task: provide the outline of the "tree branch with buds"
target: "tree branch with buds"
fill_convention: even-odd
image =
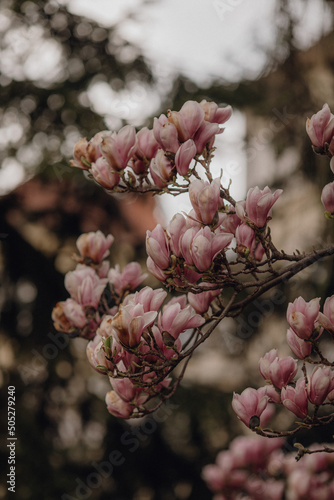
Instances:
[[[77,242],[77,268],[66,275],[65,286],[71,297],[57,304],[52,314],[56,329],[73,337],[80,336],[88,339],[87,356],[92,367],[110,380],[111,389],[106,396],[107,411],[120,418],[136,418],[156,410],[163,402],[174,394],[196,349],[212,335],[219,324],[226,317],[236,318],[258,297],[288,280],[316,262],[334,254],[334,245],[304,253],[288,254],[277,249],[271,235],[270,222],[274,205],[282,194],[282,189],[251,187],[243,201],[234,201],[228,186],[223,186],[220,177],[213,178],[210,168],[215,149],[215,137],[223,131],[233,109],[205,101],[187,101],[179,111],[170,111],[155,118],[152,130],[144,128],[137,132],[128,124],[118,132],[102,131],[89,140],[82,139],[75,145],[72,166],[85,170],[91,178],[109,193],[151,192],[155,195],[188,193],[192,208],[188,214],[177,213],[165,227],[159,224],[151,231],[146,231],[147,270],[163,285],[156,289],[141,285],[146,277],[138,263],[132,262],[122,270],[117,265],[111,268],[108,258],[113,235],[104,236],[100,231],[81,235]],[[261,436],[272,437],[291,436],[302,430],[311,432],[314,427],[330,424],[334,418],[334,361],[328,360],[318,340],[325,332],[334,338],[334,296],[326,298],[321,312],[320,297],[306,302],[301,296],[287,306],[287,342],[296,357],[279,358],[276,348],[264,355],[259,361],[259,369],[266,382],[264,387],[247,389],[233,396],[232,407],[241,421]],[[327,105],[307,122],[307,129],[316,153],[331,157],[330,166],[333,171],[334,117]],[[266,427],[272,416],[275,405],[294,414],[298,420],[291,430],[275,430]],[[334,218],[334,182],[324,187],[321,198],[327,218]],[[309,450],[300,446],[298,458],[305,454],[330,450],[326,447]],[[172,381],[173,370],[183,362],[179,376]]]

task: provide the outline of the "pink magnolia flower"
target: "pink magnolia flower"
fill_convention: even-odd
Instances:
[[[133,305],[140,304],[143,306],[144,312],[153,311],[158,311],[167,296],[167,292],[161,288],[157,289],[153,289],[147,286],[137,292],[133,295],[127,296],[123,302],[123,305],[127,305],[130,301]]]
[[[184,233],[181,242],[181,251],[185,258],[187,263],[191,265],[194,264],[199,272],[204,272],[210,268],[215,257],[229,245],[233,238],[233,235],[226,233],[213,233],[207,225],[194,234],[194,230],[190,229]]]
[[[160,148],[152,160],[149,167],[151,176],[153,181],[157,187],[162,188],[166,186],[172,179],[174,174],[173,167],[172,163],[170,161],[165,155],[164,151]]]
[[[291,328],[287,330],[287,342],[290,348],[296,356],[300,359],[304,359],[310,355],[312,350],[312,345],[304,340],[297,336],[295,332],[294,332]]]
[[[306,131],[310,138],[313,145],[318,148],[323,148],[326,143],[330,143],[334,133],[334,116],[331,112],[328,104],[324,104],[323,108],[311,117],[311,119],[308,118],[306,122]]]
[[[273,361],[277,358],[278,358],[278,351],[277,349],[273,349],[268,352],[262,357],[260,358],[259,363],[259,370],[262,376],[265,380],[270,380],[270,367]]]
[[[186,264],[190,266],[194,265],[191,248],[193,240],[197,233],[198,233],[199,229],[198,227],[190,227],[180,235],[179,244],[180,255],[184,258]]]
[[[147,278],[147,273],[142,273],[142,270],[140,264],[136,262],[131,262],[125,266],[125,267],[121,273],[119,265],[117,265],[109,270],[108,275],[108,279],[111,283],[116,293],[120,295],[126,291],[130,290],[134,290]]]
[[[74,159],[71,163],[71,166],[74,166],[84,170],[88,170],[92,164],[96,162],[102,155],[100,147],[102,139],[105,135],[110,135],[110,131],[102,131],[98,133],[89,141],[85,138],[80,139],[74,147]]]
[[[120,129],[118,133],[114,132],[103,137],[100,147],[103,155],[112,168],[116,170],[121,170],[126,167],[135,150],[136,142],[136,133],[134,127],[129,125],[127,125]]]
[[[82,138],[75,144],[73,154],[74,159],[70,162],[71,166],[79,168],[83,170],[88,170],[90,166],[90,163],[88,159],[88,155],[87,148],[88,142],[86,138]]]
[[[68,272],[65,277],[65,287],[68,291],[73,299],[74,299],[80,304],[84,306],[92,306],[97,309],[99,301],[107,283],[107,279],[103,278],[104,279],[99,278],[95,272],[91,267],[84,266],[80,267],[80,264],[76,270]]]
[[[175,166],[178,173],[183,176],[187,175],[189,171],[189,167],[191,162],[196,154],[196,145],[192,139],[189,139],[181,145],[177,151],[175,157]]]
[[[109,377],[110,383],[113,389],[123,401],[130,403],[130,402],[134,404],[139,405],[144,404],[148,397],[148,394],[144,392],[144,389],[140,387],[136,387],[134,383],[131,379],[127,378],[113,378]],[[120,369],[124,369],[121,362],[119,368]]]
[[[117,334],[112,324],[113,319],[116,313],[113,315],[105,315],[102,320],[100,325],[95,334],[105,341],[109,347],[104,347],[105,352],[111,363],[115,365],[121,361],[123,361],[127,366],[131,366],[131,356],[135,356],[125,350],[119,341]]]
[[[187,219],[180,213],[176,213],[171,220],[166,228],[170,238],[170,247],[174,255],[181,256],[180,244],[180,240],[183,235],[189,227],[188,228]]]
[[[189,197],[194,210],[199,221],[203,222],[205,224],[211,224],[217,212],[220,200],[220,178],[216,178],[211,183],[197,179],[190,184],[189,189]]]
[[[334,294],[330,297],[326,298],[323,309],[323,314],[319,316],[319,321],[323,327],[325,327],[327,330],[334,331]]]
[[[105,158],[99,157],[96,162],[92,163],[91,168],[91,172],[96,182],[106,189],[111,189],[119,184],[120,178],[119,174],[111,169],[112,168]]]
[[[273,385],[266,385],[264,386],[259,388],[258,391],[262,394],[268,396],[269,400],[267,401],[270,403],[275,403],[279,404],[281,401],[279,392],[275,389]],[[268,405],[265,411],[266,412],[269,406],[271,409],[274,405]]]
[[[146,242],[146,250],[148,255],[153,261],[160,269],[167,269],[170,264],[170,253],[168,241],[166,234],[164,230],[159,223],[152,231],[147,231]]]
[[[266,408],[268,403],[269,397],[262,392],[253,388],[246,388],[240,395],[235,393],[233,394],[232,407],[238,417],[247,427],[251,427],[255,424],[260,427],[261,423],[261,416]],[[253,417],[258,417],[258,419],[253,419]]]
[[[131,159],[131,167],[134,172],[138,174],[146,173],[151,159],[153,159],[157,151],[160,147],[154,136],[153,130],[149,130],[146,126],[137,133],[136,138],[136,147],[133,155]]]
[[[52,314],[52,319],[54,323],[55,328],[59,331],[70,334],[73,328],[77,328],[81,329],[85,327],[87,323],[87,319],[83,307],[74,300],[72,299],[67,299],[66,301],[58,302],[53,309]]]
[[[326,185],[325,185],[322,191],[321,198],[322,203],[327,213],[334,214],[334,182],[332,182]]]
[[[223,124],[231,117],[232,113],[232,107],[228,106],[220,108],[218,106],[215,102],[209,102],[205,100],[201,100],[200,104],[204,110],[205,114],[204,117],[205,121],[213,123]]]
[[[297,372],[298,367],[297,365],[297,361],[289,356],[279,359],[277,355],[273,360],[273,353],[274,349],[268,353],[270,355],[265,359],[264,364],[264,369],[266,377],[266,380],[270,380],[273,385],[279,389],[281,389],[290,383],[294,378]],[[261,373],[262,375],[261,366],[261,359],[259,364]]]
[[[264,255],[265,251],[261,243],[256,240],[256,236],[254,231],[247,223],[241,223],[236,229],[235,234],[237,245],[236,251],[243,257],[248,258],[249,255],[256,260],[261,261]]]
[[[298,297],[293,303],[289,303],[287,310],[287,320],[290,326],[297,336],[303,339],[309,339],[313,332],[314,324],[318,317],[320,308],[320,298],[315,298],[308,302],[305,301],[302,297]]]
[[[329,366],[318,366],[313,369],[311,376],[308,379],[307,392],[309,401],[316,405],[321,405],[325,400],[330,391],[333,377],[333,373]]]
[[[63,311],[65,315],[73,325],[79,328],[83,328],[87,323],[87,319],[83,307],[73,299],[68,299],[63,303]]]
[[[183,105],[179,112],[173,111],[168,111],[167,115],[168,121],[176,127],[179,141],[184,142],[194,137],[194,135],[202,124],[204,120],[204,111],[202,106],[198,103],[194,101],[186,101]]]
[[[167,338],[169,342],[173,337],[172,347],[174,348],[170,348],[170,341],[166,346],[166,339],[165,334],[166,332],[161,330],[157,325],[153,325],[152,330],[156,344],[163,355],[169,360],[177,357],[176,351],[180,352],[182,348],[182,344],[180,339],[171,336]],[[157,355],[153,362],[159,363],[162,360]],[[152,342],[151,349],[156,349]],[[166,379],[169,381],[166,387],[170,384],[170,379]],[[167,331],[168,336],[171,335]]]
[[[227,212],[225,213],[219,213],[219,221],[218,223],[219,225],[217,229],[221,229],[224,232],[233,233],[235,236],[237,227],[242,224],[241,220],[235,212],[235,211],[234,207],[228,207]],[[238,202],[242,204],[244,202]]]
[[[162,313],[159,314],[158,321],[158,325],[161,331],[165,331],[175,339],[179,337],[180,333],[186,330],[201,326],[206,320],[196,313],[191,306],[181,302],[177,299],[172,299],[164,308]]]
[[[133,347],[137,346],[145,329],[153,324],[157,315],[157,311],[151,311],[145,312],[142,304],[134,304],[130,303],[126,305],[121,305],[117,313],[110,321],[110,326],[114,332],[114,335],[123,345]]]
[[[86,354],[89,362],[92,367],[98,372],[102,374],[106,374],[106,372],[103,368],[99,368],[99,366],[106,368],[108,370],[114,370],[114,365],[111,361],[107,359],[103,346],[102,338],[98,333],[94,338],[88,342],[86,349]]]
[[[101,131],[94,135],[90,140],[87,145],[87,158],[90,163],[94,163],[102,156],[101,145],[103,138],[110,135],[110,131],[106,130],[105,131]]]
[[[194,293],[189,292],[187,296],[189,304],[191,305],[198,314],[203,314],[207,312],[209,308],[212,301],[221,293],[221,289],[215,289],[217,290],[202,291],[204,292],[194,294]]]
[[[112,390],[106,394],[105,401],[107,406],[107,410],[113,415],[117,417],[126,419],[131,418],[133,412],[134,406],[127,402],[122,399],[116,392]]]
[[[155,139],[163,150],[172,152],[176,153],[180,146],[178,138],[178,133],[177,129],[173,123],[170,122],[166,116],[162,114],[159,118],[154,118],[153,132]]]
[[[250,188],[247,194],[245,207],[241,201],[236,204],[236,212],[240,219],[253,222],[256,226],[260,228],[264,227],[267,222],[271,217],[271,211],[272,207],[284,190],[278,189],[273,194],[268,186],[267,186],[262,190],[257,186],[253,188]]]
[[[110,233],[106,238],[100,230],[96,232],[85,233],[79,236],[76,243],[79,252],[82,257],[87,257],[96,263],[99,263],[105,258],[109,255],[109,249],[115,239]]]
[[[295,414],[298,418],[305,419],[308,414],[308,402],[306,385],[304,377],[298,379],[297,383],[295,388],[291,386],[287,386],[282,388],[281,395],[281,400],[284,406],[290,411]]]
[[[148,271],[157,279],[162,282],[166,281],[167,277],[167,273],[166,275],[161,268],[157,265],[155,263],[151,257],[149,256],[147,259],[146,264]]]
[[[211,123],[204,120],[201,125],[197,131],[193,139],[196,145],[197,153],[201,154],[207,145],[210,149],[213,145],[214,141],[216,135],[222,133],[224,129],[221,129],[217,123]]]
[[[154,136],[153,130],[149,130],[146,126],[137,133],[137,137],[136,154],[138,157],[143,158],[148,160],[153,159],[159,148],[159,145]]]

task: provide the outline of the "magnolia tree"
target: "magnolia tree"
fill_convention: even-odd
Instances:
[[[81,235],[77,241],[76,269],[66,274],[65,284],[71,298],[57,304],[52,315],[56,329],[73,337],[81,336],[88,340],[87,360],[98,373],[109,378],[111,389],[106,396],[107,409],[113,415],[126,419],[141,417],[154,411],[175,392],[193,353],[214,331],[223,318],[239,316],[246,307],[265,292],[284,282],[320,259],[334,254],[334,245],[307,253],[288,254],[277,249],[271,235],[269,225],[274,204],[282,194],[282,190],[250,188],[244,201],[235,201],[220,178],[213,178],[210,168],[216,135],[223,132],[223,125],[230,117],[233,109],[205,101],[187,101],[179,111],[169,111],[154,120],[153,129],[143,128],[138,132],[131,126],[125,126],[118,132],[101,131],[90,140],[82,139],[75,145],[72,166],[82,169],[109,193],[189,194],[192,210],[186,215],[177,213],[165,228],[159,224],[146,236],[147,269],[163,286],[159,288],[140,287],[146,276],[138,263],[132,262],[123,269],[109,266],[108,255],[114,238],[99,231]],[[243,457],[237,456],[241,441],[233,443],[230,450],[219,457],[219,464],[205,469],[204,477],[222,500],[227,486],[231,498],[261,498],[258,471],[268,470],[270,459],[264,461],[262,455],[277,452],[284,436],[291,436],[302,430],[311,432],[314,427],[329,425],[334,419],[334,364],[320,348],[320,337],[325,334],[334,337],[334,296],[306,301],[300,296],[287,307],[287,342],[295,357],[279,358],[276,348],[265,354],[259,361],[259,370],[265,381],[264,387],[246,389],[240,394],[233,394],[232,406],[239,419],[250,429],[267,438],[279,438],[273,442],[260,437],[261,445],[242,440]],[[327,105],[307,122],[306,128],[316,153],[328,156],[334,173],[334,116]],[[276,406],[283,407],[295,416],[294,428],[276,430],[268,427]],[[283,498],[284,481],[277,482],[275,472],[266,475],[266,498]],[[328,218],[334,217],[334,181],[323,188],[321,199]],[[299,445],[298,459],[305,454],[325,453],[326,457],[334,450],[323,443],[310,449]],[[331,474],[323,471],[321,488],[334,496],[334,483]],[[280,467],[289,483],[291,468],[281,458]],[[246,468],[253,469],[252,485],[246,485]],[[182,362],[178,377],[171,378],[172,372]],[[320,470],[320,457],[314,466],[315,473]],[[297,467],[293,469],[296,478],[302,469]],[[331,461],[327,458],[322,460],[328,469]],[[259,452],[256,460],[252,458],[255,448]]]

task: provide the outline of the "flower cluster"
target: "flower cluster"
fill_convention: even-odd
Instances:
[[[90,340],[87,346],[87,357],[92,366],[100,373],[108,375],[112,388],[106,397],[107,409],[114,415],[124,418],[129,418],[144,410],[143,405],[168,387],[171,380],[168,376],[172,360],[178,357],[182,346],[180,336],[183,332],[199,327],[205,322],[204,318],[188,303],[185,295],[170,300],[162,307],[167,295],[164,290],[145,287],[139,291],[135,291],[145,278],[138,263],[129,263],[121,273],[118,265],[112,268],[106,258],[113,240],[111,235],[105,236],[100,231],[81,235],[76,242],[80,255],[75,258],[79,263],[74,271],[68,272],[65,278],[65,286],[71,297],[65,301],[57,303],[52,313],[55,329],[73,336],[80,336]],[[207,294],[199,303],[197,310],[206,312],[210,304]],[[198,302],[193,298],[193,304]]]
[[[203,468],[202,475],[208,486],[214,493],[214,500],[238,500],[242,498],[256,500],[281,500],[285,499],[302,500],[308,499],[313,500],[331,500],[334,495],[334,482],[332,471],[334,464],[334,456],[323,452],[315,455],[306,456],[303,460],[296,462],[293,453],[286,453],[281,449],[283,444],[282,439],[268,440],[261,437],[239,437],[233,440],[228,450],[220,452],[217,456],[215,464],[208,465]],[[316,445],[312,445],[311,451],[315,449]]]
[[[237,316],[259,296],[325,256],[334,255],[334,245],[304,254],[299,252],[289,255],[275,247],[268,224],[272,217],[272,209],[282,193],[281,188],[273,191],[267,186],[250,188],[244,200],[236,201],[222,184],[221,177],[213,178],[210,169],[216,135],[223,132],[222,125],[231,117],[232,109],[205,101],[187,101],[179,111],[170,111],[155,118],[152,129],[144,128],[139,131],[128,125],[117,132],[101,131],[90,140],[82,139],[75,145],[72,165],[83,170],[108,192],[168,193],[174,195],[188,192],[192,210],[187,214],[177,213],[164,228],[160,223],[146,236],[147,268],[165,287],[154,289],[142,285],[145,277],[138,263],[132,262],[122,270],[117,265],[111,268],[107,259],[113,238],[100,232],[84,234],[77,241],[77,268],[66,275],[65,284],[71,298],[57,304],[52,314],[56,329],[71,336],[80,336],[88,339],[87,358],[94,369],[110,379],[111,388],[106,397],[107,408],[112,414],[122,418],[138,417],[153,411],[165,399],[172,395],[183,374],[172,385],[171,372],[184,359],[184,368],[194,352],[214,331],[223,318]],[[321,312],[319,297],[307,302],[300,297],[287,306],[287,342],[297,359],[290,356],[279,358],[276,348],[265,354],[259,362],[259,370],[266,383],[265,387],[245,389],[241,394],[234,394],[232,405],[241,422],[263,436],[277,437],[331,423],[334,416],[330,411],[334,403],[334,362],[327,359],[320,350],[320,340],[325,335],[334,337],[334,296],[327,298]],[[281,498],[284,485],[272,482],[272,477],[250,480],[242,469],[250,469],[250,461],[234,452],[222,456],[220,469],[206,475],[218,483],[219,499],[225,498],[225,491],[231,491],[229,498]],[[331,157],[331,167],[334,173],[334,117],[327,104],[309,120],[306,127],[316,152]],[[293,429],[285,432],[265,429],[278,405],[285,408],[300,420]],[[323,188],[322,197],[327,217],[334,217],[334,182]],[[262,460],[278,446],[268,444],[268,450],[262,449],[262,456],[252,458],[256,473],[268,466]],[[169,299],[166,290],[183,293]],[[225,478],[218,480],[218,472]]]
[[[215,136],[223,132],[223,128],[219,126],[227,121],[233,112],[230,106],[219,108],[217,104],[204,100],[200,103],[193,101],[187,101],[178,112],[169,110],[166,114],[154,119],[153,129],[143,128],[137,134],[134,127],[127,125],[117,133],[107,131],[99,132],[89,141],[82,139],[75,145],[73,166],[89,171],[96,182],[109,191],[121,191],[125,189],[138,189],[154,185],[156,189],[163,189],[169,184],[174,182],[178,175],[183,178],[188,177],[197,161],[208,156],[213,146]]]
[[[273,194],[268,186],[261,190],[257,187],[249,190],[245,201],[239,202],[235,206],[225,204],[221,194],[220,178],[216,178],[211,182],[196,179],[189,186],[189,196],[193,208],[188,215],[176,214],[164,230],[159,223],[153,231],[147,231],[146,247],[148,256],[147,265],[150,272],[159,280],[180,289],[190,284],[205,282],[208,290],[213,279],[215,283],[226,280],[226,251],[230,246],[232,240],[236,242],[235,250],[237,257],[260,262],[263,258],[265,250],[257,235],[256,230],[261,231],[271,218],[271,209],[283,190],[276,190]]]
[[[147,275],[142,273],[140,265],[135,262],[129,263],[121,273],[119,267],[111,268],[106,258],[109,254],[109,249],[114,240],[112,234],[105,237],[101,231],[82,234],[77,241],[77,248],[80,254],[74,258],[78,263],[75,270],[67,273],[65,279],[65,287],[71,296],[66,301],[58,302],[52,312],[52,317],[56,329],[73,337],[79,336],[88,339],[93,338],[105,314],[115,314],[121,301],[126,294],[135,289],[143,282]]]
[[[277,349],[273,349],[264,355],[259,362],[259,370],[267,385],[258,389],[247,388],[240,394],[234,394],[232,406],[238,417],[245,425],[262,433],[260,429],[268,423],[268,412],[272,411],[273,403],[281,404],[300,419],[306,421],[310,426],[328,423],[333,419],[333,415],[319,416],[319,408],[322,406],[326,408],[334,406],[334,363],[325,358],[319,349],[319,339],[325,332],[334,336],[334,296],[330,296],[324,303],[323,312],[320,312],[320,297],[307,302],[302,297],[298,297],[294,302],[289,304],[287,310],[287,320],[290,327],[287,332],[287,343],[298,359],[303,361],[302,371],[298,371],[297,360],[291,357],[279,358]],[[315,365],[312,370],[307,370],[306,364]],[[311,416],[310,404],[314,408]]]

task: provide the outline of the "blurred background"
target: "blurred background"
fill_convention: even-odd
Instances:
[[[248,188],[256,184],[284,188],[271,225],[275,244],[289,252],[320,246],[334,236],[324,217],[320,197],[322,186],[333,179],[326,159],[314,155],[305,132],[305,120],[327,103],[334,108],[333,1],[320,0],[252,0],[121,0],[52,0],[43,2],[1,0],[0,12],[0,277],[0,352],[1,436],[7,438],[7,386],[16,387],[16,498],[54,500],[93,499],[110,500],[205,500],[213,497],[201,478],[201,470],[235,436],[246,431],[231,412],[231,393],[260,383],[256,362],[268,349],[279,347],[281,356],[290,354],[285,344],[286,322],[284,316],[287,304],[302,292],[305,300],[334,293],[332,262],[314,265],[280,291],[280,300],[269,294],[254,304],[237,322],[227,320],[191,360],[184,382],[158,420],[148,419],[133,423],[118,420],[107,413],[103,399],[109,383],[87,365],[84,339],[69,340],[54,331],[50,314],[55,303],[68,297],[63,285],[64,274],[74,267],[75,240],[82,232],[99,230],[116,236],[111,255],[112,265],[138,260],[145,266],[144,233],[158,222],[167,222],[174,212],[190,209],[187,197],[167,199],[110,197],[78,171],[69,167],[73,146],[80,137],[90,138],[103,129],[119,130],[123,125],[152,126],[153,117],[170,108],[178,110],[187,99],[209,100],[234,106],[234,114],[218,142],[214,170],[223,169],[223,182],[232,179],[232,195],[241,200]],[[4,460],[3,477],[8,471],[6,442],[2,438],[0,451]],[[6,479],[0,485],[0,498],[7,498]],[[280,415],[280,422],[288,426],[290,418]]]

